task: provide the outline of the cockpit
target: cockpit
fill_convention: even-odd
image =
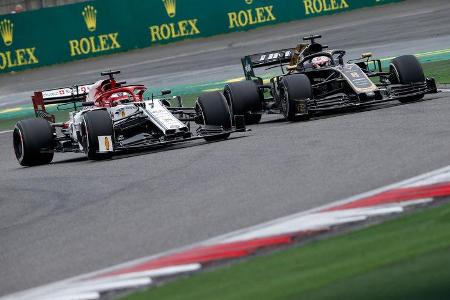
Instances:
[[[302,43],[297,46],[291,59],[290,65],[287,70],[318,70],[330,67],[336,65],[343,65],[343,56],[345,55],[345,51],[341,50],[325,50],[329,47],[316,42],[316,39],[322,38],[320,35],[313,35],[302,38],[304,41],[308,41],[311,43]]]
[[[125,82],[118,82],[114,79],[113,75],[118,74],[120,71],[110,71],[102,73],[103,76],[109,76],[109,79],[100,80],[95,83],[90,87],[89,92],[86,97],[86,101],[94,103],[99,106],[114,106],[120,104],[126,103],[143,101],[143,94],[145,93],[146,89],[143,85],[124,86]]]

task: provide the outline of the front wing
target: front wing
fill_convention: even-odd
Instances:
[[[310,113],[341,109],[356,107],[362,107],[392,101],[419,96],[427,94],[438,93],[437,88],[434,80],[429,78],[426,82],[409,84],[404,85],[400,84],[388,85],[380,88],[381,98],[375,99],[370,99],[370,98],[360,101],[352,101],[347,95],[333,96],[322,99],[310,99],[305,101],[299,100],[296,106],[298,115]]]
[[[127,143],[115,142],[113,146],[114,152],[120,152],[130,150],[141,150],[150,149],[154,147],[166,146],[176,144],[202,139],[210,137],[211,138],[218,137],[233,133],[240,132],[247,132],[243,116],[235,116],[235,126],[227,131],[220,126],[201,126],[196,130],[196,135],[192,135],[192,132],[187,132],[184,136],[182,135],[174,136],[168,139],[164,140],[156,140],[149,135],[142,134],[140,138],[136,138],[135,140],[126,142]]]

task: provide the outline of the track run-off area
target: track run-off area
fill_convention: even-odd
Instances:
[[[192,244],[244,228],[321,206],[447,166],[450,158],[450,98],[448,92],[427,96],[424,101],[409,104],[391,103],[374,107],[360,112],[320,116],[308,122],[288,123],[275,115],[264,116],[262,124],[250,127],[253,131],[233,136],[229,141],[213,143],[197,142],[155,151],[118,156],[108,161],[92,162],[77,154],[57,154],[52,165],[22,169],[15,160],[10,132],[0,133],[0,296],[105,268],[128,261]],[[428,52],[450,48],[450,3],[446,1],[412,1],[395,4],[238,33],[141,50],[85,61],[44,68],[27,72],[0,76],[0,109],[27,104],[32,91],[95,81],[103,69],[122,69],[122,78],[130,82],[160,87],[226,80],[242,76],[240,57],[247,54],[293,46],[305,35],[316,33],[324,35],[323,42],[333,47],[348,50],[349,57],[370,51],[377,57],[390,57],[404,54]]]

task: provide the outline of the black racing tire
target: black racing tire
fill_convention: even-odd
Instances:
[[[47,120],[43,119],[28,119],[17,122],[13,132],[13,144],[16,157],[20,165],[25,166],[34,166],[48,164],[52,162],[54,155],[54,141],[53,128]]]
[[[262,106],[261,95],[257,85],[254,81],[248,80],[237,82],[227,84],[224,89],[224,94],[231,108],[233,115],[244,115],[246,125],[256,124],[260,122],[262,114],[257,112],[259,112],[262,110]]]
[[[426,81],[423,69],[420,63],[414,55],[403,55],[405,56],[400,56],[392,60],[391,65],[390,63],[391,82],[395,84],[401,84],[422,83]],[[425,94],[421,95],[405,98],[398,100],[403,103],[406,103],[419,100],[423,98]]]
[[[300,117],[296,117],[295,100],[302,100],[311,99],[313,95],[311,83],[309,79],[306,75],[302,74],[292,74],[294,75],[289,75],[282,78],[281,83],[282,94],[280,98],[281,98],[281,110],[287,121],[291,121],[308,120],[311,116],[308,114]]]
[[[83,115],[83,144],[85,152],[89,160],[101,160],[111,158],[113,152],[103,153],[98,153],[99,149],[99,143],[98,136],[110,136],[114,142],[114,134],[111,116],[107,110],[94,110],[87,112]]]
[[[196,106],[197,110],[202,115],[203,125],[222,126],[223,129],[228,131],[232,129],[232,116],[227,102],[223,94],[219,92],[208,92],[200,95],[197,101]],[[230,136],[230,132],[222,134],[213,136],[206,136],[203,138],[207,141],[214,141],[226,139]]]

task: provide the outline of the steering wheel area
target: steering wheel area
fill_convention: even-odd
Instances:
[[[330,52],[318,52],[310,55],[304,56],[298,64],[298,69],[302,70],[309,69],[317,69],[319,66],[324,67],[340,65],[343,65],[343,56],[347,53],[343,50],[334,50]]]
[[[315,63],[316,59],[323,58],[327,58],[329,62],[329,65],[335,65],[333,58],[333,57],[330,53],[326,52],[319,52],[317,53],[305,56],[298,64],[298,68],[302,70],[309,69],[315,69]]]

